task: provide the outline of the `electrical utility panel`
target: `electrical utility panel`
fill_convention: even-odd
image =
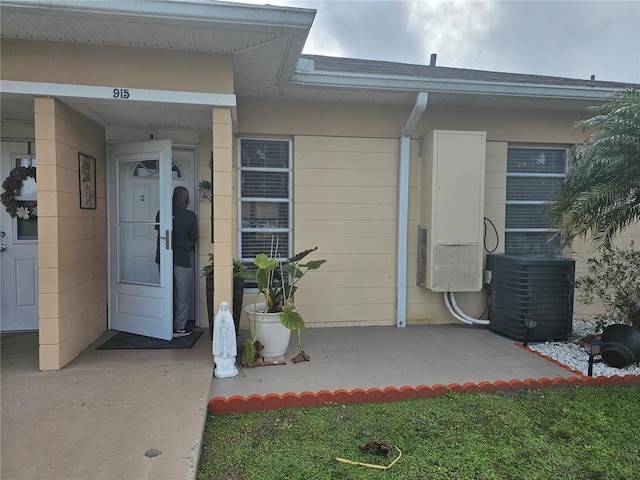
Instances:
[[[421,175],[420,224],[418,252],[418,284],[436,292],[447,292],[481,291],[483,284],[483,232],[486,132],[433,130],[424,138],[422,147],[423,161]]]

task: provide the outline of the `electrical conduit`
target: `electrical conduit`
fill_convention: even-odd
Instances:
[[[444,292],[444,300],[447,307],[452,315],[458,320],[464,323],[475,325],[489,325],[489,320],[477,319],[470,316],[464,313],[458,306],[453,292]]]

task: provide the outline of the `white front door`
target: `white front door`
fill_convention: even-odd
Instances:
[[[172,153],[170,140],[112,145],[109,154],[110,190],[110,293],[109,328],[113,329],[168,340],[172,338],[173,325],[172,248],[171,244],[172,232]],[[160,264],[155,263],[157,246]]]
[[[0,205],[0,331],[16,331],[35,330],[39,329],[38,306],[38,266],[37,253],[38,249],[37,230],[37,221],[29,207],[29,218],[11,217],[3,204]],[[0,182],[2,184],[16,166],[35,166],[35,159],[28,156],[28,144],[24,142],[1,142]],[[32,205],[36,198],[35,182],[28,179],[16,198]]]

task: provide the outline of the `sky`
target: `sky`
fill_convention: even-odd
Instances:
[[[588,79],[594,74],[596,79],[640,84],[640,0],[405,0],[239,0],[239,3],[267,4],[316,9],[317,13],[303,53],[428,65],[432,53],[437,53],[437,66],[516,73],[523,73]]]

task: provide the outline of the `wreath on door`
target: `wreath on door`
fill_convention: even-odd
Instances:
[[[4,192],[0,195],[0,199],[2,203],[11,217],[18,217],[26,220],[37,218],[37,202],[33,201],[23,201],[16,198],[26,179],[30,177],[36,180],[36,167],[15,167],[9,174],[2,185]]]

